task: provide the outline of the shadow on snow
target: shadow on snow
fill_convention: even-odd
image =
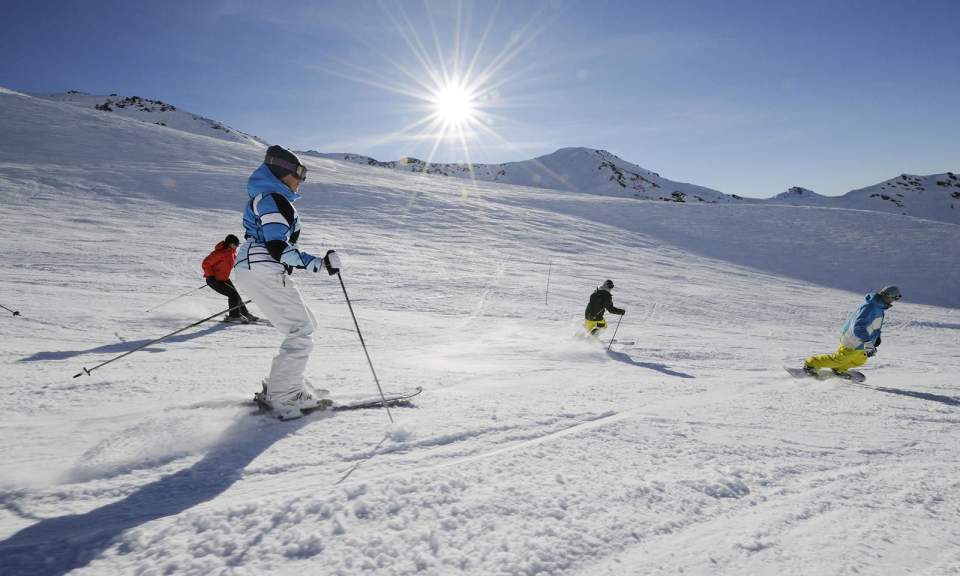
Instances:
[[[27,357],[22,358],[17,362],[26,362],[50,360],[63,360],[86,354],[92,354],[123,353],[144,345],[155,339],[142,339],[144,340],[127,341],[95,347],[86,350],[72,351],[49,351],[37,352]],[[213,325],[196,332],[176,335],[163,341],[171,343],[190,341],[227,328],[226,324]],[[164,352],[164,348],[153,348],[148,347],[142,350],[155,353]]]
[[[960,407],[960,397],[954,397],[930,393],[913,391],[904,389],[893,388],[877,386],[872,386],[868,384],[858,384],[862,387],[886,393],[910,397],[936,402],[950,406],[955,406]]]
[[[682,378],[695,378],[695,376],[682,372],[672,370],[664,364],[660,363],[644,362],[636,361],[627,354],[622,352],[612,351],[607,351],[608,356],[618,361],[635,366],[651,369],[667,375]]]
[[[248,464],[278,441],[293,433],[314,418],[282,423],[272,419],[244,415],[224,432],[219,443],[212,447],[203,458],[190,467],[160,478],[138,489],[123,499],[100,507],[86,513],[45,519],[19,531],[0,543],[0,565],[5,576],[24,575],[60,575],[85,566],[114,543],[123,532],[159,518],[171,516],[217,497],[237,481]]]

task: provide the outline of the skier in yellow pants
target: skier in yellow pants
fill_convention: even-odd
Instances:
[[[824,354],[808,357],[804,362],[804,371],[811,376],[817,376],[819,369],[829,368],[839,375],[844,375],[850,369],[865,364],[868,358],[873,356],[881,341],[881,331],[885,311],[891,307],[893,302],[901,299],[901,291],[895,286],[887,286],[878,292],[866,295],[865,301],[854,313],[849,316],[842,329],[840,347],[832,354]]]
[[[613,281],[608,279],[595,290],[591,295],[587,306],[585,310],[585,315],[584,326],[588,334],[595,336],[601,332],[608,326],[603,316],[605,310],[613,314],[623,315],[625,310],[615,307],[613,304],[611,292],[614,287]]]

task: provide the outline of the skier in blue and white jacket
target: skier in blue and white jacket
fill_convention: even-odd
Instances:
[[[841,330],[840,344],[836,352],[829,354],[822,354],[809,357],[804,361],[804,371],[815,377],[820,369],[829,368],[839,375],[843,375],[849,370],[863,365],[868,359],[876,354],[876,348],[881,344],[881,331],[885,313],[895,302],[900,300],[902,295],[897,286],[887,286],[875,293],[866,295],[864,301],[847,319]]]
[[[304,380],[304,373],[313,345],[313,336],[317,323],[291,275],[295,268],[316,272],[326,270],[331,276],[339,271],[340,263],[335,251],[329,250],[324,257],[318,257],[300,249],[297,243],[301,228],[298,214],[292,203],[301,197],[297,192],[306,175],[306,168],[294,154],[279,146],[272,146],[267,150],[264,162],[249,178],[247,188],[249,199],[246,204],[243,219],[246,241],[239,248],[234,269],[234,281],[242,293],[252,298],[264,315],[286,337],[272,363],[269,377],[264,381],[262,398],[272,406],[276,415],[283,420],[302,416],[301,409],[316,408],[323,400]]]

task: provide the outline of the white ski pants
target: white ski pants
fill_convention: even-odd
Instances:
[[[317,326],[317,320],[304,301],[302,295],[292,277],[283,273],[252,270],[238,265],[233,271],[233,280],[242,296],[253,300],[265,316],[285,338],[272,362],[268,383],[268,396],[293,394],[304,389],[303,376],[313,345],[313,334]]]

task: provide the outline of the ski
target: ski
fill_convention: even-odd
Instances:
[[[419,386],[411,390],[398,393],[387,393],[384,395],[387,405],[391,407],[404,407],[413,405],[409,399],[419,395],[423,390]],[[374,408],[378,408],[383,406],[383,400],[379,398],[372,398],[364,400],[342,404],[335,404],[331,407],[333,411],[341,411]]]
[[[319,406],[311,409],[301,409],[302,413],[307,414],[314,412],[327,410],[334,411],[343,411],[376,408],[383,407],[385,398],[386,406],[397,407],[413,406],[409,399],[419,395],[423,388],[419,386],[411,390],[394,393],[386,393],[383,398],[371,398],[339,404],[328,398],[324,398]],[[272,407],[263,399],[262,392],[254,393],[254,401],[263,413],[272,411]]]
[[[221,320],[221,322],[228,324],[255,325],[273,326],[268,320],[261,318],[251,321],[249,320],[245,322],[244,321],[234,317],[225,316]]]
[[[815,375],[811,375],[801,368],[783,367],[792,376],[796,378],[814,378],[818,380],[826,380],[832,378],[838,378],[852,381],[858,383],[864,382],[867,379],[863,373],[855,370],[849,370],[844,373],[837,374],[831,370],[824,370],[820,371]]]

